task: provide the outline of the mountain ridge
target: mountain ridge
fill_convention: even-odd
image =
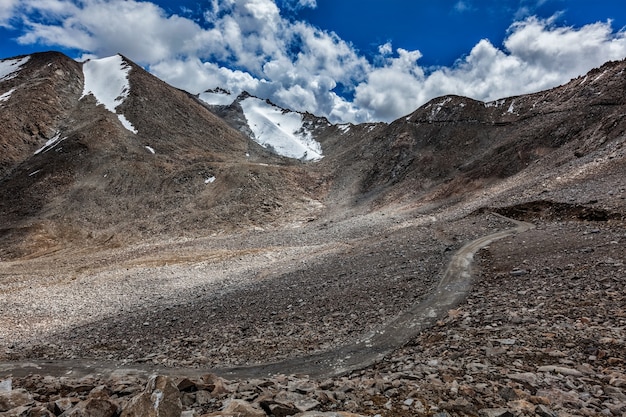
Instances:
[[[287,130],[287,138],[304,125],[322,149],[323,159],[280,156],[254,139],[243,107],[226,105],[213,111],[195,95],[173,88],[123,57],[112,59],[116,89],[85,95],[84,66],[57,53],[0,63],[0,163],[0,372],[34,395],[3,381],[0,397],[26,396],[27,403],[8,414],[58,412],[68,391],[84,399],[63,414],[81,413],[110,387],[112,413],[144,397],[143,382],[136,372],[172,374],[171,399],[190,415],[221,415],[239,406],[255,415],[295,414],[430,415],[621,415],[624,410],[624,360],[626,183],[626,61],[612,62],[556,89],[484,103],[457,96],[440,97],[392,123],[330,124],[309,114],[284,124],[281,119],[263,119]],[[261,100],[265,117],[294,113]],[[412,335],[401,326],[405,319],[431,325]],[[331,379],[275,375],[298,369]],[[441,310],[434,309],[446,294],[458,294]],[[382,341],[386,351],[371,357],[377,341]]]
[[[5,234],[19,236],[26,230],[50,230],[50,241],[65,241],[62,222],[77,228],[69,233],[79,240],[96,235],[105,240],[117,235],[123,224],[134,235],[165,233],[200,235],[224,230],[303,221],[331,212],[343,217],[392,204],[454,204],[513,176],[542,161],[579,159],[622,136],[626,128],[622,117],[625,61],[611,62],[556,89],[486,103],[459,96],[445,96],[430,101],[410,114],[388,124],[334,125],[324,118],[280,108],[271,102],[242,93],[228,105],[211,105],[199,96],[171,87],[119,54],[117,59],[127,68],[128,87],[119,103],[107,110],[85,87],[83,65],[57,52],[30,55],[21,68],[2,81],[2,91],[14,91],[2,104],[2,146],[6,151],[1,162],[3,199],[0,213],[5,220]],[[284,154],[276,154],[276,137],[281,137]],[[116,204],[128,211],[129,218],[113,208]],[[129,131],[122,118],[133,126]],[[200,224],[210,224],[208,232]]]

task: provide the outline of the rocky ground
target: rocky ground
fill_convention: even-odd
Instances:
[[[0,394],[0,410],[10,415],[150,415],[146,410],[159,392],[169,392],[170,415],[285,416],[379,415],[384,416],[436,415],[440,417],[462,415],[501,416],[535,415],[546,416],[626,416],[626,296],[623,290],[626,279],[626,230],[622,221],[583,221],[569,217],[559,220],[536,220],[536,229],[494,243],[478,253],[474,267],[475,284],[465,301],[436,324],[376,365],[343,376],[312,378],[302,375],[277,375],[255,379],[227,379],[201,371],[206,364],[197,354],[203,347],[190,339],[195,319],[190,304],[180,304],[176,313],[184,322],[179,335],[138,333],[145,342],[114,351],[94,349],[88,333],[104,326],[100,322],[79,327],[73,337],[59,333],[49,345],[5,348],[5,359],[15,359],[67,353],[66,358],[78,357],[80,349],[89,349],[88,357],[131,360],[138,357],[153,366],[164,362],[159,352],[166,352],[171,365],[196,367],[185,375],[172,368],[160,372],[170,376],[149,382],[146,373],[119,372],[81,376],[20,375],[4,371],[4,392]],[[299,278],[299,272],[287,271],[257,282],[259,292],[243,285],[225,296],[229,302],[243,300],[232,313],[242,320],[238,325],[254,329],[261,324],[274,323],[275,334],[262,336],[228,327],[221,336],[200,324],[195,324],[207,334],[199,338],[226,347],[214,362],[239,363],[282,358],[333,346],[333,338],[323,339],[330,319],[340,344],[358,329],[375,325],[373,317],[389,318],[385,311],[398,311],[426,292],[432,282],[412,285],[400,269],[388,272],[400,282],[388,278],[377,283],[376,274],[364,278],[365,288],[377,288],[373,291],[359,290],[357,279],[353,293],[332,285],[329,294],[338,292],[333,302],[314,302],[319,296],[308,297],[295,316],[289,313],[298,303],[280,290],[285,279],[295,280],[302,294],[312,293],[314,277]],[[397,230],[388,234],[389,245],[381,238],[374,246],[383,257],[402,257],[401,237],[420,236],[414,241],[404,241],[411,259],[433,243],[438,254],[431,268],[440,270],[447,253],[479,235],[506,226],[491,215],[477,215],[452,223],[452,229],[433,229],[432,242],[416,232],[422,229],[396,214]],[[112,346],[123,334],[114,321],[94,336]],[[321,281],[328,282],[333,258],[326,252],[316,262]],[[396,289],[411,293],[380,306],[375,294]],[[374,267],[379,260],[368,263],[363,251],[352,266],[361,273]],[[147,316],[129,315],[128,333]],[[227,314],[215,322],[228,326]],[[257,346],[246,356],[244,346]],[[354,297],[349,304],[341,301],[348,295]],[[324,237],[310,235],[308,243]],[[6,389],[12,376],[12,391]]]

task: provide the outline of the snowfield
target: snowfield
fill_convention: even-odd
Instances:
[[[96,99],[98,103],[104,105],[106,109],[116,114],[124,127],[135,134],[138,132],[131,123],[127,120],[123,114],[118,114],[116,110],[119,105],[121,105],[128,96],[130,89],[128,77],[131,67],[126,63],[120,55],[117,55],[105,58],[86,61],[83,65],[83,69],[85,81],[83,93],[81,99],[91,93]]]
[[[225,90],[221,89],[215,89],[217,90],[206,91],[199,94],[198,98],[204,102],[210,105],[221,105],[226,106],[231,104],[236,100],[237,96]]]
[[[255,97],[250,97],[241,101],[240,103],[249,126],[253,133],[256,142],[282,156],[309,161],[319,160],[323,157],[321,145],[312,138],[311,132],[305,128],[303,115],[298,113],[285,110]]]
[[[3,81],[11,79],[17,76],[17,73],[21,68],[24,65],[30,60],[30,55],[22,58],[16,59],[8,59],[0,61],[0,81]]]

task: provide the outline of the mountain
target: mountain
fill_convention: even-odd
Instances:
[[[169,403],[189,414],[309,415],[355,412],[364,415],[622,415],[624,411],[626,286],[626,61],[610,62],[556,89],[486,103],[459,96],[439,97],[392,123],[332,124],[322,117],[285,109],[248,93],[235,96],[219,88],[196,96],[169,86],[121,55],[80,63],[56,52],[0,59],[0,378],[0,410],[12,415],[87,414],[103,405],[114,414],[151,413],[155,379],[141,383],[141,375],[170,374],[174,379],[158,378]]]
[[[40,254],[74,242],[125,244],[159,233],[176,235],[218,233],[223,230],[268,224],[280,220],[281,214],[306,207],[316,180],[308,173],[269,152],[229,126],[189,94],[169,86],[121,55],[79,63],[59,53],[49,52],[1,61],[0,145],[3,150],[0,161],[0,212],[4,257]]]
[[[458,96],[439,97],[391,124],[333,125],[324,118],[283,109],[270,102],[244,93],[236,97],[220,88],[194,96],[164,83],[121,55],[78,63],[59,53],[51,52],[7,59],[0,62],[0,140],[3,151],[0,161],[0,212],[6,257],[42,253],[75,241],[124,245],[151,236],[199,236],[233,230],[303,222],[323,215],[344,217],[393,204],[408,204],[414,207],[448,206],[472,200],[476,206],[511,202],[510,192],[529,200],[555,197],[566,184],[563,178],[579,178],[594,159],[594,172],[605,170],[618,189],[620,177],[609,173],[620,167],[622,159],[605,157],[609,151],[620,147],[624,137],[624,62],[611,62],[565,85],[552,90],[485,103]],[[561,189],[552,187],[550,177],[559,171]],[[491,202],[474,198],[488,192]],[[586,191],[587,200],[599,200]]]
[[[211,110],[229,122],[231,126],[243,132],[253,140],[272,152],[289,158],[300,159],[304,161],[317,161],[323,157],[321,146],[314,138],[322,136],[324,131],[332,126],[327,119],[318,117],[308,113],[301,113],[282,108],[269,101],[252,96],[248,92],[243,92],[231,102],[232,95],[222,88],[217,90],[203,93],[198,96]]]

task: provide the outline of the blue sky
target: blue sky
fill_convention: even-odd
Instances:
[[[447,94],[459,94],[486,101],[508,96],[538,91],[564,83],[607,61],[626,58],[626,16],[623,0],[283,0],[149,0],[0,0],[0,56],[5,57],[52,49],[61,51],[78,60],[108,56],[120,52],[171,84],[195,93],[220,86],[236,94],[245,90],[289,108],[329,117],[333,122],[390,121],[409,113],[432,98]]]

